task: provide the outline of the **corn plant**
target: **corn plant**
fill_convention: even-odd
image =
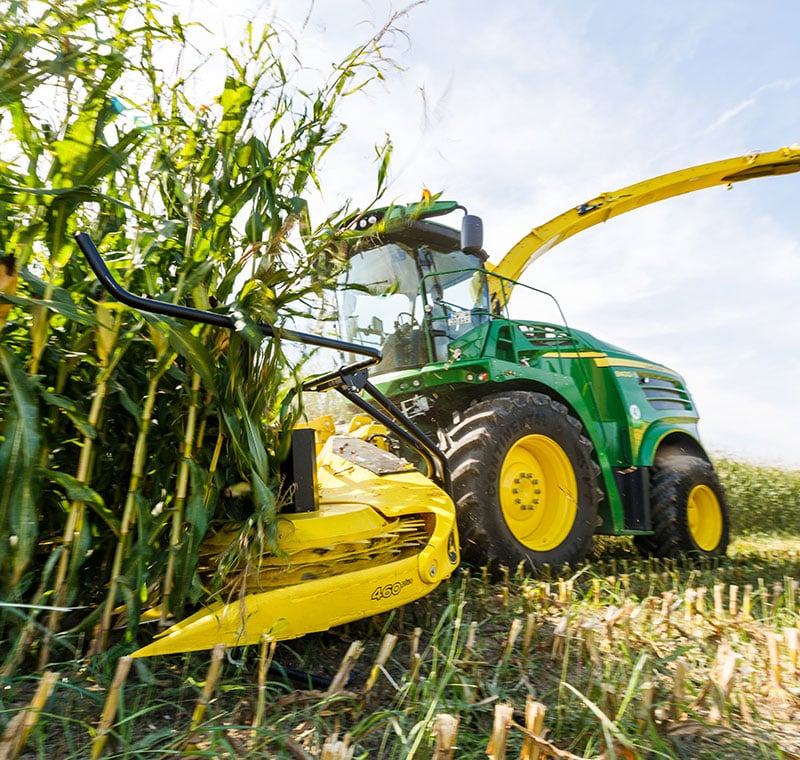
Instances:
[[[219,52],[228,66],[222,90],[199,103],[187,95],[205,71],[188,27],[176,15],[166,20],[157,4],[120,0],[89,6],[71,0],[57,5],[10,2],[0,15],[0,332],[0,638],[15,642],[4,668],[12,671],[34,640],[41,640],[40,665],[48,659],[58,631],[95,629],[94,650],[106,647],[115,611],[124,602],[131,639],[143,604],[161,604],[164,615],[181,613],[184,606],[230,581],[225,569],[201,581],[197,548],[210,526],[231,516],[242,522],[241,546],[273,547],[276,515],[283,492],[279,467],[288,450],[288,431],[302,410],[296,388],[301,373],[279,336],[265,340],[258,322],[276,325],[311,313],[332,272],[326,252],[349,209],[341,208],[313,227],[303,196],[315,189],[317,162],[336,144],[345,128],[334,118],[339,102],[381,76],[388,65],[379,44],[392,25],[341,59],[317,85],[298,84],[298,54],[272,26],[251,24],[240,44]],[[89,231],[115,274],[130,290],[204,309],[227,305],[240,327],[232,332],[136,313],[104,298],[71,239],[77,230]],[[223,497],[231,484],[244,482],[251,494],[245,503]],[[381,147],[376,196],[382,192],[390,147]],[[200,61],[193,69],[182,64],[188,53]]]
[[[734,530],[741,534],[772,533],[797,536],[800,531],[800,472],[773,466],[761,466],[742,461],[737,461],[727,458],[721,458],[715,462],[731,505]]]

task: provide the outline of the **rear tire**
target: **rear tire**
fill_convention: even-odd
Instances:
[[[729,509],[723,488],[711,464],[702,458],[690,456],[673,456],[657,462],[651,474],[651,512],[654,531],[652,535],[637,537],[636,544],[642,553],[663,557],[677,558],[686,555],[709,557],[724,556],[729,542],[730,526]]]
[[[521,562],[530,569],[576,563],[584,559],[592,544],[592,538],[598,523],[599,468],[592,458],[593,445],[582,433],[582,424],[568,413],[567,407],[544,394],[518,391],[494,395],[472,405],[446,433],[463,559],[471,565],[516,568]]]

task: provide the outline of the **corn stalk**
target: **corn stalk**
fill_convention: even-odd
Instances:
[[[320,263],[332,234],[350,210],[344,207],[312,227],[301,195],[316,189],[319,158],[335,146],[345,129],[335,118],[340,102],[381,76],[392,64],[383,58],[380,43],[389,26],[335,64],[330,75],[311,85],[294,49],[287,53],[275,27],[250,25],[241,41],[220,52],[228,74],[215,93],[199,87],[203,100],[192,99],[196,81],[210,81],[202,60],[196,70],[185,67],[187,49],[203,49],[177,15],[167,17],[156,3],[119,0],[90,6],[67,0],[58,4],[10,3],[0,10],[0,125],[8,137],[0,163],[0,388],[0,592],[14,603],[82,604],[90,611],[71,623],[75,635],[99,622],[98,651],[110,644],[113,612],[123,600],[128,611],[130,646],[141,605],[160,594],[163,608],[178,613],[201,593],[196,556],[206,531],[220,516],[220,495],[231,482],[248,481],[253,492],[242,530],[266,552],[274,546],[275,519],[280,503],[280,469],[298,406],[284,416],[281,403],[299,378],[279,339],[264,341],[256,323],[276,324],[310,315],[331,271]],[[103,299],[72,239],[76,230],[88,230],[117,273],[133,291],[202,308],[221,303],[240,316],[241,330],[231,336],[168,320],[145,319]],[[2,617],[0,634],[31,645],[33,626]],[[39,543],[61,549],[51,565],[43,564]],[[63,635],[46,641],[39,654],[42,665],[50,658],[50,646],[70,639]],[[61,610],[54,609],[46,623],[52,635],[62,627]],[[378,195],[386,178],[387,147],[380,154]],[[28,647],[16,647],[12,668]]]
[[[167,350],[166,341],[156,343],[159,356],[151,376],[143,406],[132,462],[132,469],[123,511],[110,577],[109,588],[100,624],[100,638],[97,646],[92,648],[96,651],[103,651],[107,645],[113,611],[118,601],[118,585],[120,581],[124,559],[128,554],[130,532],[136,521],[136,498],[139,492],[139,484],[144,476],[147,457],[147,438],[150,430],[159,384],[174,358],[177,354]]]

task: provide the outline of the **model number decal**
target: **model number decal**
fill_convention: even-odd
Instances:
[[[472,313],[466,309],[462,311],[456,311],[451,313],[447,320],[448,326],[455,327],[462,325],[469,325],[472,321]]]
[[[376,587],[372,593],[370,598],[374,601],[378,601],[390,598],[399,594],[404,587],[411,585],[413,581],[407,578],[401,581]]]

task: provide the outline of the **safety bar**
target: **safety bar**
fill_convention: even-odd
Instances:
[[[361,355],[367,358],[304,382],[304,390],[320,391],[333,388],[365,412],[394,432],[420,454],[428,467],[428,476],[434,478],[450,495],[451,483],[446,456],[426,434],[368,380],[368,368],[381,362],[382,354],[377,348],[284,328],[277,329],[267,323],[259,323],[258,328],[268,337],[278,336],[294,342]],[[75,234],[75,240],[101,284],[116,300],[137,310],[235,330],[236,322],[231,316],[135,295],[121,286],[114,278],[90,236],[85,231]],[[372,404],[361,396],[364,391],[373,399]]]

